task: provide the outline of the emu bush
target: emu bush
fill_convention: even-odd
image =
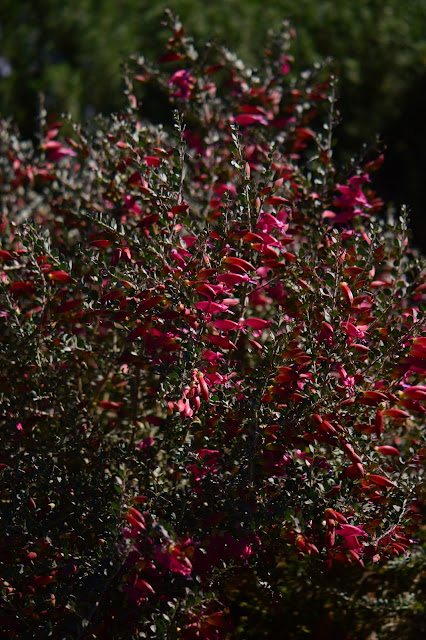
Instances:
[[[39,148],[22,140],[8,121],[1,123],[1,318],[2,506],[5,531],[1,541],[2,627],[7,638],[163,638],[208,639],[264,637],[303,637],[415,637],[424,630],[422,526],[425,449],[424,420],[426,337],[424,333],[424,265],[409,248],[404,214],[383,224],[376,216],[384,205],[371,188],[369,174],[380,165],[381,157],[368,158],[343,176],[331,157],[335,119],[333,79],[319,66],[298,76],[291,71],[290,30],[272,39],[259,77],[226,50],[207,47],[198,55],[179,23],[170,18],[171,37],[157,69],[138,57],[129,61],[126,74],[127,112],[60,135],[62,123],[41,121]],[[168,96],[176,120],[173,132],[143,121],[143,105],[152,87]]]

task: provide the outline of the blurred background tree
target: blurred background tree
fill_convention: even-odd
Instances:
[[[376,183],[382,196],[398,205],[406,202],[410,206],[415,243],[426,251],[426,192],[423,187],[426,133],[426,0],[297,0],[214,0],[204,3],[186,0],[75,0],[71,3],[60,0],[2,0],[0,11],[0,113],[14,117],[25,135],[30,136],[35,132],[40,92],[44,94],[48,112],[71,112],[74,118],[83,120],[98,112],[107,113],[122,108],[120,63],[131,53],[139,52],[155,60],[165,44],[159,29],[165,7],[169,7],[180,16],[188,32],[193,34],[196,40],[216,40],[225,44],[251,65],[259,65],[268,29],[279,29],[283,19],[289,19],[298,34],[293,49],[296,67],[301,70],[326,57],[332,57],[331,67],[339,78],[339,109],[342,116],[336,152],[342,161],[350,162],[365,142],[373,143],[378,133],[387,148],[385,165]],[[152,96],[145,109],[148,116],[156,112],[161,120],[162,109],[159,96]]]

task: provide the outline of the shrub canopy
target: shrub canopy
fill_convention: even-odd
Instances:
[[[1,305],[2,509],[7,528],[1,547],[3,600],[2,623],[10,637],[112,638],[173,638],[280,637],[284,618],[290,639],[316,633],[326,623],[333,634],[349,629],[348,638],[365,638],[368,632],[414,638],[422,629],[421,523],[424,504],[424,385],[426,338],[424,334],[424,265],[409,248],[404,214],[385,223],[377,218],[385,205],[370,187],[370,176],[383,159],[370,157],[343,174],[332,160],[335,119],[335,80],[319,65],[300,75],[292,71],[290,30],[271,38],[260,72],[253,72],[226,49],[209,46],[197,52],[179,22],[170,17],[170,38],[156,68],[137,56],[126,64],[126,112],[94,121],[88,128],[67,124],[70,134],[62,137],[63,123],[41,119],[39,146],[20,139],[10,122],[1,123]],[[141,120],[138,109],[153,87],[169,101],[175,131]]]

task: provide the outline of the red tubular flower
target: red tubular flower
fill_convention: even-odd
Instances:
[[[259,329],[264,329],[270,326],[271,322],[263,319],[257,318],[247,318],[242,321],[244,325],[245,325],[254,329],[261,330]]]
[[[353,302],[354,298],[353,294],[351,290],[348,285],[344,282],[340,283],[340,288],[344,297],[345,300],[349,307],[350,306],[351,306]]]
[[[126,517],[127,522],[132,525],[133,528],[137,530],[138,529],[142,530],[146,529],[145,523],[145,519],[142,513],[135,508],[131,507]]]
[[[232,120],[241,126],[246,126],[254,124],[268,125],[268,122],[265,117],[260,114],[241,114],[234,117]]]
[[[364,470],[363,465],[360,463],[353,463],[353,464],[349,466],[341,473],[340,477],[342,478],[346,478],[346,477],[355,479],[358,478],[363,478],[365,473]]]
[[[362,466],[362,460],[355,451],[352,445],[347,442],[343,439],[342,438],[341,443],[342,448],[347,455],[354,464],[361,464]]]
[[[237,257],[230,256],[223,258],[223,264],[227,265],[228,266],[236,266],[242,269],[246,272],[250,271],[254,271],[255,267],[252,264],[245,260]]]
[[[219,319],[211,322],[210,324],[214,327],[220,330],[229,331],[236,330],[240,328],[240,323],[226,319]]]
[[[73,278],[68,274],[64,271],[60,270],[56,271],[50,271],[48,274],[49,279],[56,282],[67,283],[69,283],[74,282]]]
[[[410,414],[405,411],[398,409],[394,408],[390,408],[383,411],[382,413],[387,416],[396,419],[404,420],[410,417]]]
[[[191,93],[195,85],[195,80],[188,70],[180,69],[175,72],[169,79],[169,84],[172,84],[179,88],[173,92],[173,96],[188,99],[191,95]]]
[[[393,488],[398,486],[394,483],[394,482],[383,476],[374,474],[369,474],[366,479],[370,483],[371,483],[375,484],[379,486]]]
[[[220,274],[217,278],[218,282],[221,282],[227,285],[233,286],[234,285],[240,284],[249,280],[248,274],[225,273],[226,274]]]
[[[198,381],[200,389],[200,394],[203,399],[207,402],[209,399],[209,390],[203,374],[200,373],[198,376]]]
[[[56,162],[66,157],[72,157],[77,155],[76,151],[68,147],[64,146],[61,142],[54,140],[50,140],[44,144],[43,148],[47,151],[48,161]]]
[[[387,445],[381,445],[383,446],[378,446],[376,447],[376,451],[385,455],[396,456],[400,456],[400,452],[395,447]]]
[[[375,432],[378,438],[382,435],[383,429],[383,412],[380,410],[376,412],[374,428],[375,428]]]

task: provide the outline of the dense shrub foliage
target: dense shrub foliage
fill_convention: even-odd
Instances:
[[[291,70],[290,32],[272,38],[258,76],[226,50],[208,47],[197,53],[179,24],[171,19],[169,40],[156,68],[137,57],[127,63],[125,113],[61,134],[62,123],[41,120],[39,145],[23,141],[9,122],[2,120],[0,133],[1,245],[1,321],[2,509],[6,530],[1,540],[2,628],[7,638],[168,638],[203,639],[281,637],[285,624],[288,638],[344,637],[415,638],[424,631],[422,522],[425,449],[424,419],[426,338],[424,334],[424,266],[408,247],[405,215],[380,223],[384,205],[371,188],[370,176],[383,159],[367,158],[344,174],[333,163],[334,81],[320,66],[299,76]],[[152,88],[168,97],[175,124],[173,134],[139,119],[139,102]]]

